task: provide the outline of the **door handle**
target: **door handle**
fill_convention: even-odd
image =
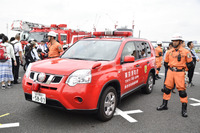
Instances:
[[[137,64],[136,67],[139,67],[141,65]]]

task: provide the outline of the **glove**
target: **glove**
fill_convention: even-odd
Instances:
[[[189,84],[188,72],[189,71],[185,71],[185,82],[187,88]]]

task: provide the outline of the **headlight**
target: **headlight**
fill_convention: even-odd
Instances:
[[[75,86],[76,84],[80,84],[91,83],[91,78],[92,78],[91,74],[91,70],[89,69],[84,69],[82,70],[78,70],[74,72],[70,75],[66,81],[66,85],[67,84],[70,86]]]
[[[31,70],[32,64],[33,63],[30,63],[27,68],[26,71],[25,76],[26,74],[27,79],[29,75]]]

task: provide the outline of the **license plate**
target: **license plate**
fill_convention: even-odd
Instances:
[[[42,93],[40,93],[32,91],[32,101],[38,102],[39,103],[46,104],[46,94]]]

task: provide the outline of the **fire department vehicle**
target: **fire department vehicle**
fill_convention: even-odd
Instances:
[[[28,21],[15,20],[12,25],[11,28],[12,30],[21,32],[21,42],[23,47],[27,44],[29,40],[35,40],[39,43],[43,40],[48,41],[47,36],[47,35],[49,31],[53,31],[58,34],[57,35],[56,40],[59,41],[60,44],[65,45],[64,48],[69,47],[74,43],[79,40],[85,37],[89,37],[91,36],[91,32],[88,32],[76,30],[68,29],[66,24],[61,24],[57,25],[55,24],[51,24],[51,26],[48,26],[36,23],[26,22]]]
[[[72,111],[95,111],[99,119],[103,121],[109,120],[113,117],[116,107],[124,97],[139,89],[148,94],[153,91],[153,86],[155,83],[155,72],[156,68],[155,61],[155,55],[154,48],[148,40],[144,39],[139,39],[131,37],[133,32],[127,31],[115,31],[113,32],[94,32],[93,35],[97,37],[85,38],[80,40],[74,44],[58,58],[44,60],[33,63],[29,65],[23,79],[22,85],[26,100],[50,106],[63,108]]]

